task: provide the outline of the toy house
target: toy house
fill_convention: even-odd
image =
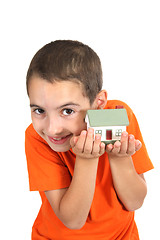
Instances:
[[[112,144],[116,141],[121,139],[121,133],[124,131],[126,131],[126,126],[130,125],[129,124],[129,122],[127,114],[126,109],[105,109],[101,110],[88,110],[86,116],[85,120],[87,124],[87,129],[91,127],[91,128],[95,128],[94,129],[95,134],[101,134],[101,141],[105,143],[106,144],[112,143]]]

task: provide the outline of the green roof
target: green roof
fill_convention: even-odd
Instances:
[[[129,122],[127,114],[126,109],[104,109],[102,110],[88,110],[87,113],[89,121],[91,127],[102,126],[128,126],[129,124]]]

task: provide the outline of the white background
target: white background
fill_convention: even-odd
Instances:
[[[40,206],[40,199],[38,193],[29,193],[28,176],[24,150],[24,135],[25,129],[30,122],[29,102],[26,94],[25,83],[26,72],[31,59],[37,50],[47,43],[57,39],[70,39],[82,41],[87,44],[95,50],[101,58],[104,76],[104,87],[108,92],[108,99],[118,99],[124,101],[132,108],[136,115],[150,156],[154,164],[155,169],[145,174],[148,185],[148,195],[142,208],[136,212],[136,219],[140,234],[141,240],[160,239],[159,222],[158,218],[160,213],[160,208],[159,204],[160,200],[159,188],[160,180],[160,164],[159,143],[160,129],[159,125],[160,119],[159,108],[160,103],[159,99],[160,63],[160,4],[158,0],[146,1],[139,0],[131,1],[83,0],[79,1],[73,0],[46,0],[8,1],[1,1],[0,8],[0,99],[1,106],[0,117],[0,124],[1,142],[0,149],[1,155],[0,164],[0,185],[1,193],[0,202],[1,236],[3,236],[3,240],[14,239],[19,240],[30,239],[31,228]]]

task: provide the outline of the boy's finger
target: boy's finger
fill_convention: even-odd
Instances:
[[[101,142],[100,147],[100,152],[99,153],[100,155],[104,154],[105,150],[105,143]]]
[[[84,148],[84,152],[87,153],[92,153],[93,146],[94,136],[94,129],[91,128],[89,129],[88,130],[85,143]]]
[[[128,148],[127,152],[129,155],[133,155],[135,152],[135,139],[133,135],[129,135],[129,136],[128,140],[129,138],[128,143]]]
[[[121,148],[121,143],[118,141],[117,140],[114,144],[114,146],[112,150],[112,153],[117,154],[120,152]]]
[[[127,132],[123,132],[121,136],[121,148],[120,153],[122,154],[126,154],[128,147],[128,133]]]
[[[101,135],[100,134],[96,134],[95,137],[95,141],[94,139],[92,154],[94,155],[95,154],[99,154],[100,150],[101,140]]]
[[[135,140],[135,151],[137,151],[142,147],[142,143],[138,140]]]
[[[113,147],[113,145],[112,144],[108,144],[106,147],[106,152],[109,153],[112,151]]]
[[[81,153],[84,151],[84,147],[86,139],[87,132],[84,130],[83,130],[78,138],[78,139],[75,146],[77,151]]]
[[[116,141],[113,146],[112,153],[117,154],[120,152],[121,148],[121,143],[118,141]]]

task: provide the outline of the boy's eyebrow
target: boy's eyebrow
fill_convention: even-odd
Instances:
[[[33,107],[41,108],[41,107],[35,104],[30,104],[31,109]]]
[[[70,102],[65,104],[64,104],[59,107],[56,108],[58,109],[63,108],[69,106],[81,106],[77,103]]]
[[[59,107],[56,108],[58,109],[63,108],[69,106],[81,106],[79,104],[71,102],[64,104]],[[34,104],[30,104],[31,109],[32,107],[41,108],[39,105]]]

